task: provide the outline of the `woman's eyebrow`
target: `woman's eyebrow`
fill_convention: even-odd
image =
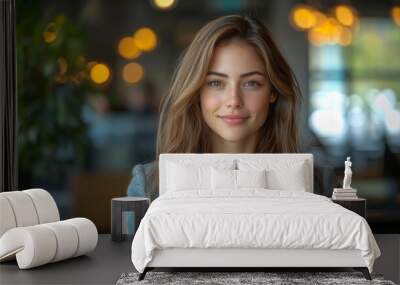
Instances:
[[[252,72],[248,72],[240,75],[241,78],[257,74],[262,76],[265,77],[267,76],[263,73],[259,71],[250,71]],[[226,74],[222,73],[213,71],[210,71],[206,74],[209,75],[214,75],[226,78],[230,77]]]

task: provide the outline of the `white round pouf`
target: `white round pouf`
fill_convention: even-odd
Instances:
[[[29,195],[21,191],[12,191],[8,192],[4,192],[0,194],[9,201],[15,217],[17,227],[21,227],[35,225],[39,223],[37,213],[34,205],[32,200]]]
[[[5,233],[0,240],[0,258],[7,256],[16,254],[17,263],[20,269],[26,269],[42,265],[51,262],[56,253],[57,245],[56,237],[52,230],[46,227],[42,227],[39,225],[34,226],[13,228]]]
[[[14,228],[17,226],[13,210],[7,198],[3,197],[0,192],[0,238],[6,232],[10,229]]]
[[[69,258],[74,256],[75,252],[77,251],[79,238],[78,234],[71,224],[65,222],[64,220],[60,222],[48,223],[40,226],[46,227],[52,230],[56,236],[57,244],[57,248],[56,253],[54,257],[51,262],[55,262]]]
[[[5,192],[0,193],[0,262],[16,259],[20,269],[26,269],[35,267],[49,263],[55,262],[85,254],[95,249],[98,241],[98,234],[97,229],[93,222],[85,218],[75,218],[63,221],[59,221],[60,218],[57,206],[51,195],[46,191],[42,189],[28,189],[30,190]]]
[[[87,253],[95,249],[97,245],[98,239],[98,234],[97,229],[93,222],[85,218],[74,218],[63,221],[69,223],[74,226],[78,233],[79,241],[77,250],[74,257]]]
[[[32,189],[21,191],[25,193],[30,196],[35,206],[39,221],[38,223],[41,224],[59,221],[60,219],[59,212],[56,204],[53,198],[50,193],[42,189],[36,188],[38,189]]]

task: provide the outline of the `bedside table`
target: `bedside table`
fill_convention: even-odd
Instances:
[[[349,199],[339,199],[341,200],[331,198],[332,201],[344,207],[345,208],[350,210],[356,213],[364,218],[366,218],[366,200],[365,198]]]
[[[123,217],[124,212],[135,212],[135,231],[138,229],[140,222],[144,216],[150,204],[150,199],[143,197],[120,197],[118,198],[113,198],[111,201],[111,233],[112,241],[121,241],[125,240],[125,236],[122,231],[123,227]]]

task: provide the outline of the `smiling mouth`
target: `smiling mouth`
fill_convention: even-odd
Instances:
[[[231,125],[239,125],[245,122],[248,118],[248,117],[233,118],[227,117],[218,117],[221,118],[226,124]]]

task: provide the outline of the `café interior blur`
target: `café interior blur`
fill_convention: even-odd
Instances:
[[[250,14],[259,18],[270,30],[273,38],[297,77],[303,96],[298,125],[305,152],[314,153],[314,163],[321,171],[316,186],[320,194],[330,197],[334,187],[340,187],[343,180],[344,162],[347,156],[351,156],[353,173],[352,186],[358,190],[358,195],[367,199],[367,219],[374,233],[400,233],[400,1],[364,1],[223,0],[188,1],[178,0],[109,1],[105,0],[67,1],[34,1],[18,0],[16,8],[17,38],[18,154],[19,189],[38,187],[46,189],[52,194],[60,208],[62,218],[85,216],[94,221],[100,232],[110,232],[110,198],[125,196],[134,165],[154,161],[155,155],[160,99],[167,94],[172,74],[180,55],[189,44],[198,30],[210,20],[227,14]]]

